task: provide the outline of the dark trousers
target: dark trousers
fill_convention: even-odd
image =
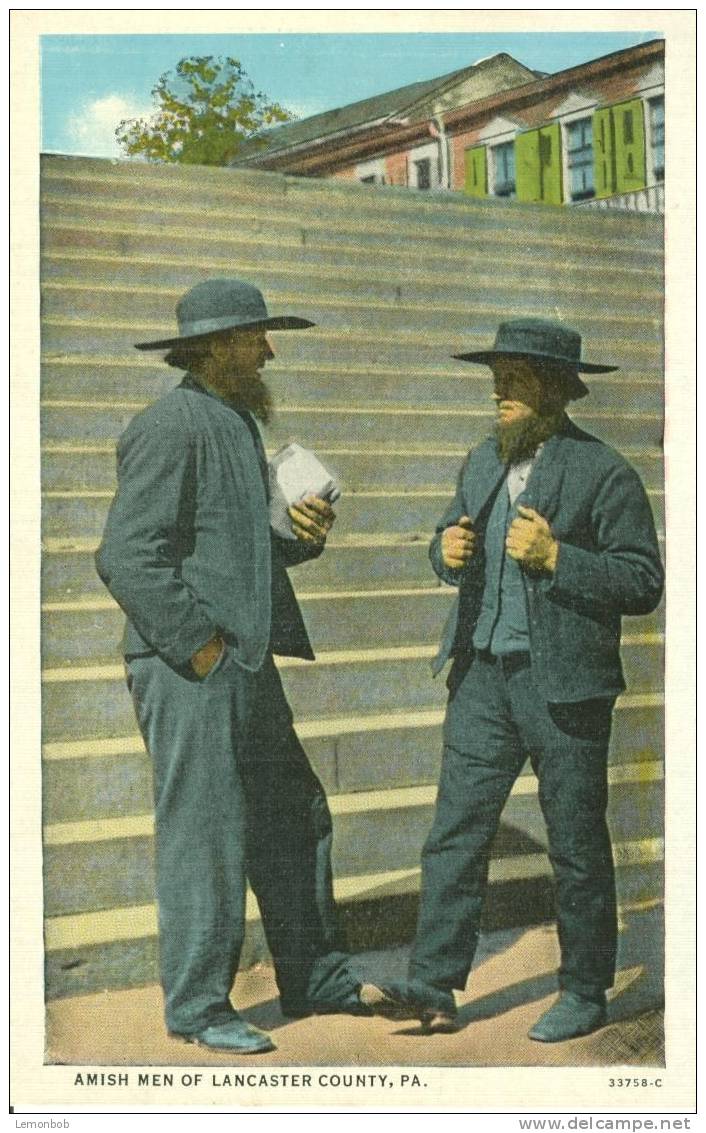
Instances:
[[[613,861],[605,815],[607,803],[607,759],[613,700],[604,699],[565,705],[547,705],[533,681],[528,654],[510,654],[504,661],[481,654],[456,659],[448,680],[450,694],[445,723],[443,761],[433,827],[423,849],[421,905],[409,972],[412,989],[420,998],[441,1009],[450,1007],[453,989],[464,989],[477,945],[482,905],[487,882],[490,849],[506,799],[528,755],[537,778],[539,800],[547,828],[549,855],[555,878],[558,929],[561,952],[560,987],[593,996],[613,984],[617,936],[616,900]]]
[[[331,1010],[356,1000],[358,981],[348,968],[349,957],[341,950],[336,924],[330,860],[332,825],[325,794],[292,728],[292,717],[271,654],[259,672],[249,673],[236,664],[228,650],[204,680],[181,676],[156,656],[132,658],[127,665],[128,681],[140,727],[154,767],[156,864],[161,973],[168,1029],[186,1034],[234,1017],[229,997],[239,962],[245,927],[246,877],[257,898],[284,1008],[297,1010],[309,1003],[318,1010]]]

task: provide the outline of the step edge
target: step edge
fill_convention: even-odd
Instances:
[[[445,708],[431,707],[415,711],[377,713],[295,721],[295,729],[301,739],[323,738],[383,731],[434,727],[443,723]],[[43,745],[43,758],[49,762],[70,759],[101,758],[125,755],[146,754],[143,740],[138,732],[128,736],[121,737],[49,742]],[[665,697],[662,692],[650,693],[624,693],[617,700],[615,712],[645,709],[664,709]]]
[[[55,822],[44,825],[43,842],[45,847],[73,846],[154,837],[154,816],[151,812],[69,822]],[[437,783],[410,786],[382,788],[328,795],[330,811],[334,818],[433,807],[437,794]],[[608,780],[610,786],[619,786],[660,782],[664,781],[664,765],[662,760],[648,760],[609,767]],[[537,795],[537,780],[533,774],[518,776],[510,793],[513,798]]]
[[[411,645],[368,649],[320,651],[315,662],[319,667],[328,666],[414,660],[432,659],[438,652],[438,645]],[[122,664],[108,664],[95,666],[52,667],[42,670],[42,680],[43,684],[83,683],[93,681],[124,681],[124,670]],[[665,634],[647,632],[622,635],[621,647],[664,645]],[[277,657],[276,662],[278,669],[306,668],[313,663],[309,660],[295,657]]]
[[[45,945],[47,953],[88,946],[157,936],[157,918],[156,903],[137,906],[120,906],[95,912],[66,914],[45,918]],[[384,885],[412,884],[411,893],[418,890],[420,871],[419,866],[409,869],[361,875],[334,879],[334,897],[339,902],[374,899]],[[489,881],[491,885],[507,880],[522,880],[542,876],[551,876],[551,868],[546,853],[517,855],[513,858],[491,859]],[[616,868],[621,868],[660,863],[664,857],[664,840],[658,837],[613,843]],[[259,919],[254,897],[250,895],[246,905],[248,921]]]

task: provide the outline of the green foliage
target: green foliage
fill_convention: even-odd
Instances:
[[[234,158],[243,142],[267,127],[290,120],[293,116],[278,103],[270,102],[265,94],[256,90],[238,60],[230,57],[194,56],[181,59],[174,71],[163,74],[152,91],[156,106],[152,119],[130,119],[121,121],[115,132],[118,140],[127,155],[163,162],[224,166]]]

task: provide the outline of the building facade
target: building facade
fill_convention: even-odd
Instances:
[[[658,39],[549,76],[530,71],[508,55],[499,55],[461,71],[273,130],[242,151],[235,163],[302,175],[332,177],[382,185],[401,186],[418,191],[449,190],[477,198],[495,197],[556,205],[630,208],[639,211],[663,212],[664,154],[664,41]]]

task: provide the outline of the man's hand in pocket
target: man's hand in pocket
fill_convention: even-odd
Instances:
[[[216,635],[191,657],[191,665],[194,672],[198,677],[202,679],[208,675],[220,658],[225,645],[223,638],[218,635]]]

